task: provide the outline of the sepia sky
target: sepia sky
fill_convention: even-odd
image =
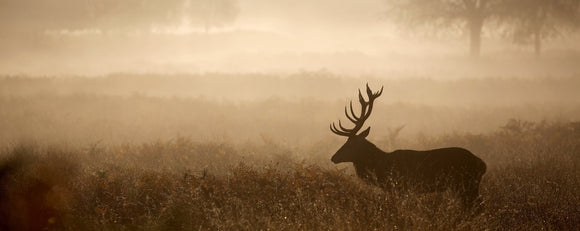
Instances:
[[[85,6],[74,0],[59,0],[61,4],[51,4],[47,1],[37,2],[30,0],[1,0],[0,24],[4,29],[0,35],[0,51],[8,57],[0,61],[0,74],[30,74],[101,75],[119,72],[145,72],[164,73],[187,72],[229,72],[293,73],[302,70],[313,71],[324,70],[351,76],[399,73],[418,76],[441,77],[487,76],[506,75],[515,76],[578,73],[574,66],[552,60],[539,62],[530,69],[527,61],[534,58],[530,44],[515,44],[501,33],[493,23],[485,23],[482,34],[482,62],[472,63],[468,60],[469,37],[464,27],[447,28],[411,29],[402,24],[396,24],[386,12],[388,8],[385,0],[297,0],[230,0],[237,5],[237,13],[230,21],[204,28],[203,23],[186,23],[178,17],[168,21],[162,7],[171,8],[173,13],[190,10],[189,16],[203,17],[204,13],[193,9],[201,4],[191,0],[190,8],[182,7],[182,0],[150,1],[153,6],[140,11],[135,9],[130,0],[123,2],[100,0],[101,6]],[[577,57],[577,35],[571,34],[561,38],[544,41],[545,58],[571,54],[574,61]],[[124,7],[110,8],[106,7],[124,2]]]
[[[241,27],[252,27],[284,32],[288,31],[293,32],[317,32],[322,33],[326,31],[343,31],[376,29],[377,26],[383,26],[387,23],[384,16],[385,5],[383,0],[337,1],[326,0],[308,1],[303,0],[295,1],[282,0],[280,1],[256,0],[241,0],[239,4],[241,12],[237,25]]]

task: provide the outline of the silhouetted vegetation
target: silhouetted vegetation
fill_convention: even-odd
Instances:
[[[533,44],[534,49],[536,56],[541,54],[544,41],[553,37],[566,36],[580,27],[580,1],[555,0],[551,1],[525,0],[507,0],[501,2],[502,9],[499,10],[499,17],[508,22],[508,33],[514,42],[521,44]]]
[[[482,31],[484,27],[484,23],[491,17],[494,10],[495,1],[491,0],[440,1],[426,0],[411,1],[405,0],[387,0],[390,9],[387,13],[398,21],[403,23],[407,26],[432,26],[438,30],[456,30],[464,26],[467,33],[470,39],[470,55],[475,56],[480,56]]]
[[[475,56],[480,56],[482,34],[485,28],[493,34],[507,28],[514,41],[522,43],[532,39],[536,56],[540,54],[542,47],[542,41],[551,36],[564,36],[580,26],[580,1],[555,0],[553,1],[531,0],[453,0],[449,1],[431,0],[386,0],[389,9],[387,14],[406,27],[415,27],[419,26],[437,31],[450,31],[456,33],[463,29],[470,39],[470,55]],[[490,23],[494,27],[485,26]]]
[[[580,128],[578,118],[577,80],[572,78],[459,80],[447,81],[420,79],[392,80],[369,78],[372,87],[380,83],[385,85],[382,101],[378,102],[368,123],[374,127],[368,139],[384,150],[405,149],[423,150],[451,146],[465,147],[486,162],[488,167],[480,186],[482,201],[473,213],[465,215],[456,196],[450,191],[425,194],[401,191],[386,192],[357,178],[351,166],[331,164],[330,157],[345,142],[328,131],[328,124],[342,114],[344,105],[356,92],[351,86],[360,84],[360,80],[343,78],[326,73],[303,73],[284,77],[250,74],[241,81],[234,75],[213,74],[193,76],[118,75],[101,78],[37,78],[5,77],[0,80],[0,148],[0,205],[1,211],[0,228],[20,230],[46,227],[56,230],[102,230],[283,229],[335,229],[477,230],[500,229],[574,229],[580,222],[579,168]]]
[[[482,201],[479,211],[469,214],[463,214],[459,203],[449,192],[428,194],[415,194],[411,192],[385,192],[373,186],[364,184],[351,172],[327,166],[330,153],[318,152],[319,160],[299,161],[291,160],[304,153],[289,152],[279,147],[256,147],[252,148],[224,143],[200,143],[184,138],[133,145],[107,146],[68,150],[32,144],[8,148],[3,151],[4,163],[9,163],[20,156],[27,156],[26,164],[20,165],[7,177],[3,177],[3,196],[1,202],[2,208],[14,208],[19,200],[27,206],[28,210],[10,210],[12,216],[3,215],[3,225],[20,228],[28,218],[58,230],[120,230],[131,229],[148,230],[237,229],[302,229],[317,230],[337,229],[476,230],[503,229],[534,230],[543,229],[574,230],[580,222],[579,165],[580,129],[578,123],[535,123],[513,120],[496,131],[475,136],[468,134],[450,134],[438,137],[426,137],[424,145],[461,145],[477,153],[490,164],[481,186]],[[35,199],[30,199],[20,192],[35,191]],[[45,216],[39,216],[34,212],[41,209],[48,211]],[[271,153],[283,153],[277,160]],[[258,153],[247,157],[247,152]],[[37,186],[45,189],[38,192]]]

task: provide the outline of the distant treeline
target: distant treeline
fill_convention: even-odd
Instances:
[[[533,44],[536,55],[541,53],[544,41],[550,38],[569,35],[580,27],[580,1],[574,0],[552,0],[548,1],[540,0],[416,0],[412,1],[406,0],[385,0],[389,6],[387,14],[406,27],[415,27],[419,26],[423,29],[434,30],[438,33],[443,32],[459,32],[468,35],[470,39],[470,52],[472,56],[479,56],[484,32],[491,34],[503,34],[516,43]]]
[[[231,101],[242,101],[271,99],[300,100],[307,99],[327,101],[347,100],[361,87],[368,83],[372,86],[384,86],[385,90],[380,103],[407,103],[423,105],[447,105],[478,106],[483,105],[506,106],[518,106],[524,104],[539,104],[555,106],[580,104],[580,76],[572,77],[550,77],[526,79],[522,78],[495,78],[440,80],[423,77],[400,77],[396,78],[364,76],[351,78],[323,71],[303,72],[287,75],[251,73],[232,74],[224,73],[186,74],[163,75],[159,74],[114,74],[101,77],[89,78],[71,76],[63,77],[0,76],[0,96],[32,96],[42,94],[50,94],[67,95],[74,94],[120,96],[140,96],[194,98]]]
[[[71,31],[77,30],[84,31],[97,31],[102,32],[113,31],[134,32],[138,31],[149,32],[156,27],[161,28],[174,27],[186,21],[191,25],[198,25],[207,30],[212,27],[220,26],[232,22],[236,17],[239,11],[236,0],[107,0],[88,0],[84,1],[70,0],[54,0],[48,1],[26,0],[3,0],[0,4],[0,25],[4,28],[0,32],[35,33],[53,30],[58,31],[66,30]]]

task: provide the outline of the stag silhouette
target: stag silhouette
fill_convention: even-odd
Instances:
[[[397,150],[390,153],[382,151],[366,139],[370,131],[370,127],[356,135],[372,112],[374,100],[382,94],[383,88],[373,94],[367,83],[366,88],[368,102],[362,95],[360,89],[358,94],[361,107],[360,117],[355,114],[351,100],[349,109],[345,108],[345,116],[354,124],[354,128],[344,128],[339,119],[338,128],[333,122],[330,126],[331,131],[337,135],[349,137],[346,143],[332,156],[331,161],[335,163],[352,162],[358,177],[367,182],[381,187],[385,189],[397,189],[412,190],[419,193],[436,192],[451,190],[457,193],[464,207],[471,208],[479,195],[479,185],[482,177],[486,170],[486,164],[479,158],[466,149],[455,147],[444,148],[424,151],[406,150]]]

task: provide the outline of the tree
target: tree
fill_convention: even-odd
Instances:
[[[454,27],[455,26],[462,26],[468,32],[470,40],[470,54],[475,57],[480,56],[482,30],[485,22],[493,13],[497,0],[385,0],[391,9],[388,12],[398,21],[409,26],[421,26],[432,25],[437,27],[437,29]]]
[[[542,48],[542,41],[550,37],[563,36],[565,32],[577,29],[580,24],[580,0],[505,0],[501,9],[503,9],[500,15],[508,21],[509,35],[513,37],[514,42],[525,44],[533,42],[535,54],[540,56]]]
[[[213,27],[220,27],[232,22],[236,19],[239,11],[236,0],[187,0],[186,5],[187,10],[186,15],[190,23],[199,25],[203,26],[206,33]]]
[[[90,17],[92,21],[92,25],[102,30],[148,30],[155,25],[159,25],[176,24],[180,23],[181,11],[184,5],[184,0],[85,0],[90,11]]]

